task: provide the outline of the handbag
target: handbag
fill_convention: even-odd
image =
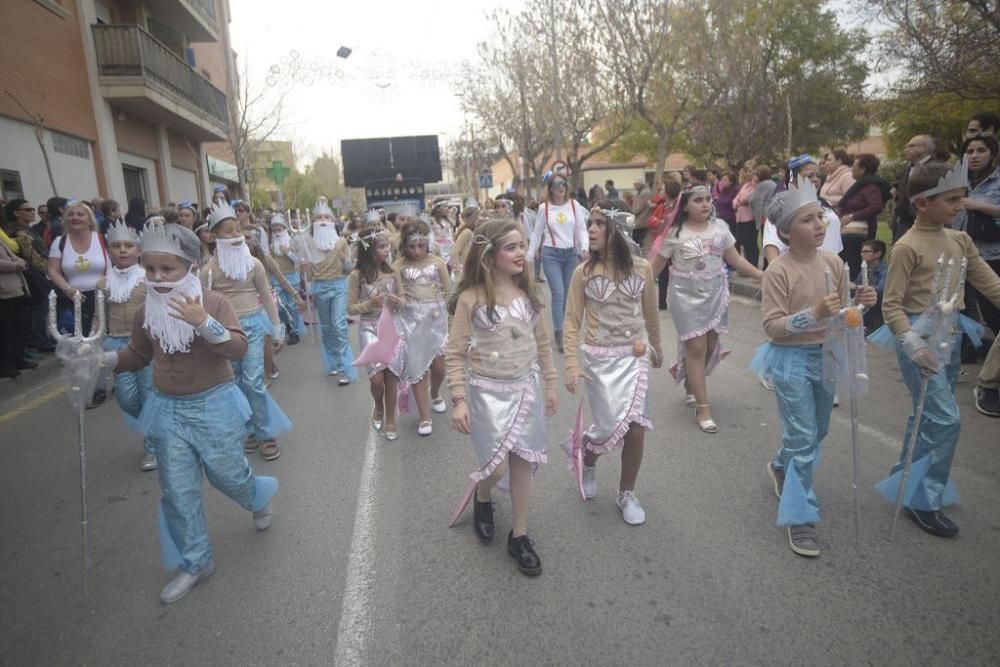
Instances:
[[[26,298],[27,302],[32,305],[38,304],[48,297],[48,295],[52,288],[52,284],[46,274],[29,265],[27,269],[22,273],[28,288],[29,294]]]

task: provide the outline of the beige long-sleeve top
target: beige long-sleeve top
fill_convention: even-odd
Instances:
[[[508,304],[496,304],[496,318],[491,319],[487,310],[485,294],[480,290],[468,289],[459,296],[449,333],[445,356],[447,380],[452,397],[465,397],[467,372],[493,379],[516,379],[524,376],[537,361],[547,389],[553,391],[557,388],[558,375],[554,365],[546,318],[535,311],[527,297],[521,295]]]
[[[253,257],[253,268],[242,282],[228,277],[222,271],[215,256],[206,265],[200,269],[199,274],[203,287],[213,290],[223,295],[232,305],[238,317],[253,313],[263,307],[270,321],[276,325],[280,323],[274,301],[271,297],[270,287],[264,265],[257,259]]]
[[[334,248],[325,251],[317,248],[314,243],[310,242],[306,261],[310,262],[310,275],[313,280],[332,280],[344,277],[345,273],[343,266],[350,258],[350,249],[347,240],[342,237],[335,242]]]
[[[118,352],[117,372],[137,371],[149,364],[153,363],[153,384],[157,391],[171,395],[190,395],[205,391],[233,378],[232,362],[243,358],[247,350],[247,338],[242,330],[232,305],[222,295],[205,289],[202,299],[202,304],[208,314],[229,330],[231,340],[217,344],[210,344],[196,334],[188,353],[166,354],[144,327],[144,304],[140,306],[132,323],[130,344]]]
[[[296,294],[296,290],[292,286],[284,274],[278,262],[273,255],[261,253],[259,255],[255,255],[263,264],[268,274],[275,279],[275,280],[284,291],[292,295]]]
[[[464,228],[458,235],[455,240],[452,248],[450,257],[452,266],[457,273],[461,273],[464,269],[465,262],[470,252],[472,240],[474,235],[472,229]]]
[[[105,291],[105,306],[107,326],[107,334],[116,337],[122,337],[131,335],[133,323],[141,306],[145,303],[146,295],[146,287],[143,282],[139,282],[132,291],[127,301],[123,303],[112,302],[107,292],[106,281],[103,277],[98,284],[98,289]]]
[[[882,315],[895,336],[911,330],[908,315],[918,315],[924,312],[931,303],[931,286],[938,258],[943,255],[945,261],[955,259],[952,282],[957,282],[961,258],[967,258],[967,281],[995,304],[1000,306],[1000,279],[980,255],[973,240],[965,233],[922,221],[918,218],[912,227],[894,244],[889,257],[889,267],[883,297]],[[957,302],[959,311],[964,308],[964,285],[960,285],[960,297]]]
[[[578,265],[573,274],[568,291],[563,328],[564,356],[567,373],[578,369],[577,351],[581,342],[592,345],[613,346],[629,344],[646,339],[659,355],[661,347],[659,314],[657,303],[657,287],[650,264],[645,258],[634,257],[632,273],[626,276],[613,276],[614,269],[605,262],[595,264],[591,272],[589,262]]]
[[[379,271],[376,280],[372,283],[367,282],[362,276],[359,270],[353,270],[348,277],[348,304],[347,311],[349,315],[359,316],[365,319],[377,319],[382,311],[381,304],[371,302],[376,296],[388,293],[396,294],[395,281],[396,274]]]
[[[842,291],[848,278],[843,269],[843,262],[837,255],[820,250],[811,258],[805,259],[792,252],[783,253],[769,265],[762,278],[762,311],[763,327],[766,334],[777,345],[806,345],[823,344],[829,320],[822,320],[811,330],[801,333],[790,334],[787,329],[789,319],[805,309],[814,307],[828,292],[825,268],[830,267],[833,289]]]
[[[451,280],[445,263],[439,256],[428,254],[418,262],[403,260],[397,261],[395,269],[397,294],[400,298],[399,308],[409,300],[420,302],[436,301],[438,298],[449,295],[451,291]]]

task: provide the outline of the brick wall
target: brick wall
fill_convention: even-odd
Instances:
[[[33,111],[43,114],[47,127],[93,141],[97,140],[96,130],[75,0],[57,0],[69,12],[64,19],[33,0],[0,0],[0,22],[4,36],[0,42],[0,114],[26,121],[26,115],[2,89],[6,88],[27,103]]]

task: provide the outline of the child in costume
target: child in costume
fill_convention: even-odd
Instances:
[[[181,569],[160,593],[164,605],[179,599],[215,571],[202,505],[202,471],[213,486],[252,513],[257,530],[267,530],[274,514],[269,500],[279,486],[273,477],[256,477],[243,452],[242,442],[251,410],[246,398],[234,382],[233,365],[247,353],[247,339],[229,302],[218,293],[204,290],[193,270],[200,257],[199,241],[192,232],[178,225],[152,225],[142,235],[142,260],[146,275],[146,299],[135,315],[128,347],[105,353],[104,363],[119,373],[136,372],[150,364],[153,370],[153,391],[146,399],[139,420],[139,428],[155,443],[162,494],[160,506],[160,534],[164,565]]]
[[[498,483],[509,484],[513,511],[512,529],[508,535],[507,550],[525,576],[540,575],[542,564],[527,535],[528,502],[533,471],[539,463],[545,463],[545,419],[554,415],[557,407],[557,380],[548,333],[526,261],[526,245],[516,220],[511,218],[484,222],[477,231],[461,282],[452,301],[454,316],[447,354],[448,380],[453,402],[453,428],[471,437],[479,465],[460,507],[460,511],[474,494],[473,530],[481,542],[489,544],[495,534],[491,492]],[[544,401],[541,383],[545,382]]]
[[[354,357],[348,339],[347,304],[347,273],[354,267],[348,242],[338,234],[334,215],[325,198],[320,196],[312,211],[311,241],[307,240],[303,270],[309,274],[321,333],[323,366],[327,374],[338,377],[338,386],[346,386],[357,379],[357,372],[353,365]]]
[[[942,512],[945,507],[959,500],[949,476],[962,424],[954,392],[960,369],[960,338],[963,332],[980,346],[982,327],[958,313],[964,308],[964,285],[955,281],[961,279],[960,265],[965,261],[968,282],[995,305],[1000,305],[1000,279],[980,255],[970,235],[949,228],[964,205],[968,184],[967,164],[959,162],[952,171],[945,163],[934,161],[915,167],[908,181],[908,196],[917,215],[914,225],[895,243],[890,254],[882,309],[885,325],[869,337],[873,343],[895,347],[902,376],[912,398],[916,413],[923,378],[927,381],[926,395],[903,502],[918,527],[936,536],[955,537],[959,526]],[[876,487],[885,498],[894,503],[914,424],[912,415],[907,423],[903,450],[889,477]],[[942,332],[918,330],[919,319],[924,313],[941,315]],[[935,281],[948,283],[946,292],[954,302],[945,309],[936,308]],[[940,337],[949,354],[945,358],[936,347],[928,342]],[[936,269],[938,262],[949,267],[942,276]]]
[[[408,221],[401,227],[399,249],[400,257],[395,266],[396,273],[395,282],[398,299],[394,315],[399,342],[387,368],[400,382],[399,391],[403,392],[412,387],[419,414],[418,434],[425,437],[432,433],[430,409],[437,413],[445,413],[447,406],[439,394],[445,373],[443,356],[448,334],[448,320],[445,298],[452,290],[447,267],[441,258],[428,252],[429,242],[429,227],[422,221]]]
[[[470,196],[466,201],[460,214],[461,222],[455,234],[455,239],[451,252],[451,263],[452,277],[455,283],[460,281],[466,260],[471,250],[472,241],[479,218],[480,210],[478,202]]]
[[[227,205],[218,205],[210,213],[210,229],[216,244],[215,255],[199,272],[203,287],[221,293],[232,305],[248,340],[248,350],[243,358],[232,363],[237,383],[246,396],[252,409],[251,431],[245,447],[247,453],[260,451],[263,460],[276,460],[281,454],[276,440],[277,436],[291,429],[292,423],[264,387],[264,347],[268,335],[280,345],[283,340],[283,331],[271,293],[266,271],[262,263],[252,256],[234,211]]]
[[[721,350],[720,335],[727,331],[729,300],[729,287],[725,269],[727,264],[740,272],[759,279],[763,272],[739,255],[735,247],[735,240],[726,222],[715,217],[710,191],[706,185],[694,185],[681,193],[675,212],[676,217],[653,262],[652,270],[655,276],[671,261],[668,302],[678,335],[678,358],[670,371],[677,382],[685,382],[686,404],[696,408],[696,418],[699,429],[706,433],[716,433],[719,427],[712,418],[707,392],[707,377],[718,363],[729,352]]]
[[[635,220],[626,204],[618,200],[602,200],[591,210],[588,222],[590,258],[575,269],[570,283],[563,330],[564,336],[567,389],[574,394],[581,378],[587,379],[584,385],[594,422],[583,435],[584,446],[583,489],[586,498],[596,496],[596,464],[598,456],[622,448],[622,467],[617,504],[626,523],[640,526],[645,520],[645,513],[634,493],[635,485],[643,454],[645,429],[653,429],[647,411],[648,376],[650,360],[656,368],[662,364],[657,291],[649,262],[641,257],[633,257],[631,233]]]
[[[146,300],[145,271],[139,263],[140,247],[139,237],[135,230],[119,221],[108,226],[106,238],[111,264],[98,287],[106,292],[106,315],[108,334],[102,344],[106,351],[116,351],[127,347],[137,311]],[[152,388],[152,368],[147,366],[138,371],[118,373],[115,377],[115,396],[129,426],[136,430],[143,405]],[[144,440],[144,452],[140,466],[142,471],[151,471],[158,468],[154,444],[147,436]]]
[[[299,294],[300,279],[299,270],[301,252],[290,236],[288,229],[288,223],[283,214],[273,214],[270,221],[271,231],[271,252],[269,256],[275,264],[280,276],[272,274],[271,283],[280,303],[279,315],[287,333],[287,344],[292,345],[297,344],[300,338],[305,332],[305,325],[299,310],[305,307],[305,302]]]
[[[389,263],[390,247],[387,233],[382,227],[377,213],[371,212],[366,217],[366,223],[356,241],[357,251],[356,267],[348,277],[348,314],[359,318],[359,352],[377,340],[377,324],[385,304],[392,306],[396,303],[395,273]],[[381,431],[384,424],[386,440],[396,440],[398,436],[395,423],[397,380],[384,364],[376,362],[366,366],[374,405],[371,420],[372,429]]]
[[[819,504],[813,489],[813,476],[821,442],[827,436],[833,404],[833,389],[824,381],[823,346],[830,318],[840,312],[842,294],[848,280],[842,260],[836,255],[820,250],[827,227],[812,182],[802,178],[796,188],[774,195],[766,214],[790,249],[773,260],[762,279],[762,314],[764,331],[772,341],[759,348],[750,368],[774,385],[782,428],[782,446],[767,467],[779,500],[777,525],[786,528],[790,547],[795,554],[815,558],[820,553],[815,525],[819,519]],[[857,299],[867,307],[876,303],[875,291],[869,287],[858,289]]]

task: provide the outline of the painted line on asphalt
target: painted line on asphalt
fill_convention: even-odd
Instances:
[[[66,388],[60,385],[52,388],[45,392],[32,398],[0,416],[0,424],[8,422],[38,407],[64,393]]]
[[[862,435],[880,444],[898,454],[902,448],[902,435],[891,436],[875,428],[859,422],[858,427]],[[953,465],[953,470],[959,470],[963,476],[974,480],[977,484],[994,485],[988,477],[965,467]],[[849,417],[836,415],[831,418],[849,430],[852,422]]]
[[[357,665],[362,663],[366,650],[368,637],[372,629],[371,598],[374,585],[375,542],[374,515],[376,501],[375,492],[378,470],[378,448],[379,434],[370,429],[365,448],[348,563],[343,591],[341,612],[334,661],[335,665]]]

